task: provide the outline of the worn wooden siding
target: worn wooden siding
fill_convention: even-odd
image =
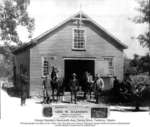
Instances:
[[[64,63],[63,58],[70,57],[96,57],[96,59],[100,59],[105,56],[110,56],[114,57],[115,75],[121,79],[123,78],[123,52],[110,43],[105,39],[100,36],[99,37],[99,33],[93,30],[92,26],[88,25],[90,26],[84,25],[83,27],[86,31],[86,51],[76,51],[72,50],[72,29],[77,27],[72,24],[68,24],[64,26],[63,26],[52,35],[48,37],[41,43],[37,45],[30,49],[30,59],[31,57],[30,64],[30,75],[31,81],[30,79],[31,88],[30,86],[31,94],[34,95],[38,94],[42,92],[41,77],[41,64],[42,66],[41,60],[41,56],[47,56],[51,59],[52,56],[55,59],[50,60],[50,64],[53,65],[57,66],[62,76],[64,75]]]
[[[20,74],[20,66],[22,63],[23,67],[25,67],[27,70],[28,79],[30,80],[30,74],[29,76],[30,72],[30,50],[25,50],[27,51],[24,51],[20,53],[15,55],[15,59],[16,73],[16,86],[20,89],[21,89]],[[28,85],[28,90],[29,88],[29,83]],[[29,91],[28,94],[29,96]]]

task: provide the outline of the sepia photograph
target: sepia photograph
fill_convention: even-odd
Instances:
[[[146,126],[150,126],[150,37],[150,0],[0,0],[0,126],[15,126],[19,127],[30,126],[79,127],[84,127],[113,126],[143,126],[143,122]]]

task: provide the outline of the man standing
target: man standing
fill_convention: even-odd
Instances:
[[[97,73],[96,78],[96,82],[95,80],[96,88],[96,102],[98,105],[100,98],[100,97],[102,90],[104,87],[104,82],[99,73],[98,75]]]
[[[21,98],[21,106],[25,105],[26,100],[27,96],[27,91],[28,79],[27,72],[25,69],[23,74],[21,74],[21,84],[22,82],[21,86],[22,84]]]
[[[42,87],[43,85],[43,102],[44,104],[48,104],[50,100],[49,88],[48,85],[49,85],[48,81],[47,76],[41,78],[43,78]]]
[[[76,75],[75,73],[72,74],[72,78],[70,82],[71,96],[71,103],[73,99],[72,97],[74,96],[74,101],[76,105],[77,96],[77,92],[79,87],[79,83],[77,77],[76,79]]]
[[[114,76],[113,87],[113,92],[114,96],[118,96],[120,92],[120,83],[116,76]]]

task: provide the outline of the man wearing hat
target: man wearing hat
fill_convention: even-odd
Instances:
[[[79,87],[79,83],[77,77],[76,79],[77,76],[74,72],[72,75],[72,80],[71,78],[70,83],[71,97],[71,103],[73,99],[73,95],[74,97],[74,101],[76,104],[77,98],[77,92]]]
[[[104,87],[104,83],[103,79],[102,79],[100,74],[97,74],[96,77],[96,82],[95,80],[96,88],[96,102],[98,105],[100,98],[100,97],[102,90]]]

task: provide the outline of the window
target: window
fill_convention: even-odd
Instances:
[[[108,61],[109,67],[110,68],[114,67],[113,66],[113,58],[111,57],[107,57],[109,58],[104,58],[104,60]]]
[[[80,50],[85,49],[85,30],[81,29],[77,28],[79,29],[73,29],[73,49],[80,49],[78,50],[82,49]]]
[[[110,75],[114,75],[114,68],[113,57],[105,57],[104,60],[108,61],[108,67],[109,65],[108,69],[109,67],[109,73]]]
[[[46,57],[42,57],[42,76],[45,76],[49,74],[49,66],[48,59]]]

